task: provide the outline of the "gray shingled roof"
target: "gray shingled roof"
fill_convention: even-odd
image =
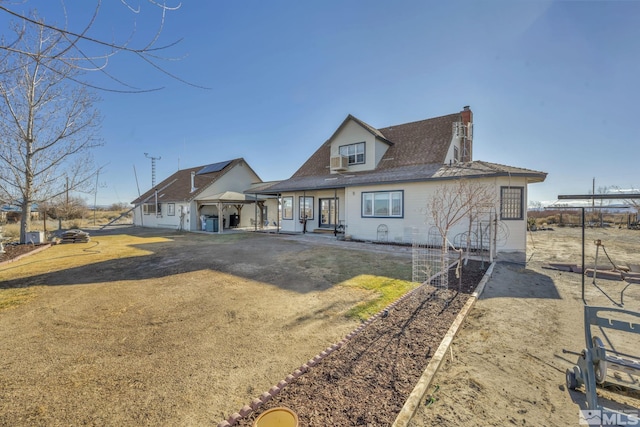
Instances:
[[[230,160],[230,163],[220,170],[212,173],[198,174],[198,172],[208,165],[204,165],[187,169],[179,170],[133,201],[132,204],[139,204],[149,199],[154,195],[155,189],[158,189],[158,196],[163,203],[170,202],[183,202],[192,200],[205,189],[228,171],[242,162],[247,163],[241,158]],[[191,192],[191,172],[196,172],[194,183],[197,191]]]
[[[453,123],[461,121],[460,113],[443,116],[384,128],[378,130],[356,118],[350,115],[346,118],[332,137],[328,140],[293,174],[292,178],[307,176],[329,175],[330,148],[332,139],[349,120],[354,120],[378,138],[390,144],[386,153],[376,170],[389,169],[403,166],[435,163],[440,164],[444,162],[453,134]]]
[[[453,124],[462,120],[460,112],[434,118],[377,129],[350,115],[343,122],[330,139],[323,144],[289,179],[262,189],[268,193],[321,189],[341,188],[358,185],[399,183],[432,180],[444,180],[464,177],[468,178],[498,176],[528,177],[529,182],[542,182],[546,177],[546,173],[542,172],[481,161],[443,165],[453,136]],[[343,174],[332,174],[329,169],[330,149],[331,141],[339,131],[350,120],[354,120],[378,138],[390,144],[376,170],[359,172],[347,172]]]
[[[295,191],[341,188],[352,186],[376,184],[385,184],[429,181],[440,181],[454,179],[506,176],[517,177],[527,177],[530,182],[542,182],[546,177],[546,173],[527,169],[508,166],[482,161],[475,161],[466,163],[457,163],[452,165],[434,164],[411,165],[392,168],[383,168],[373,171],[339,174],[330,174],[311,176],[297,176],[262,190],[266,193],[275,193]]]

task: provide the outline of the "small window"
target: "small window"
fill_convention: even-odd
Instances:
[[[174,203],[170,203],[168,204],[167,205],[167,215],[170,216],[175,216],[175,205]]]
[[[282,219],[285,220],[293,220],[293,197],[289,196],[290,197],[283,197],[282,200]]]
[[[523,208],[524,202],[523,198],[524,192],[524,187],[501,187],[501,219],[506,220],[523,220]]]
[[[362,217],[378,217],[383,218],[387,217],[392,218],[403,218],[403,191],[393,191],[389,192],[362,192]]]
[[[361,164],[365,164],[365,145],[364,141],[359,143],[341,146],[339,148],[339,154],[348,158],[348,165]]]
[[[313,203],[314,197],[302,197],[302,195],[299,199],[299,205],[300,219],[313,220]]]
[[[454,161],[457,162],[459,161],[459,150],[457,146],[454,146]]]
[[[144,204],[143,205],[143,214],[147,215],[156,214],[156,204],[154,203],[146,203]]]

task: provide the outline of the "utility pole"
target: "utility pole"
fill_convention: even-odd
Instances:
[[[160,157],[155,157],[151,156],[147,153],[144,153],[145,157],[151,159],[152,169],[152,187],[155,187],[156,183],[156,160],[160,160],[162,158]]]

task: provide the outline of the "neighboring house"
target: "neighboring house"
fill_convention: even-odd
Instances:
[[[0,206],[0,223],[10,222],[20,222],[22,215],[22,207],[17,204],[4,204]],[[38,205],[34,203],[31,207],[31,211],[30,214],[31,220],[36,220],[40,219],[39,209]]]
[[[544,181],[547,173],[481,161],[473,161],[472,113],[468,106],[459,113],[378,129],[350,115],[342,123],[333,134],[290,178],[263,189],[264,193],[281,197],[282,214],[281,231],[288,232],[326,230],[343,231],[354,239],[369,241],[383,240],[398,243],[410,243],[415,233],[425,235],[430,232],[429,202],[443,185],[453,186],[462,178],[486,184],[494,190],[496,206],[486,208],[486,214],[497,216],[497,251],[524,253],[526,249],[527,201],[527,184]],[[451,230],[450,240],[467,230],[468,221]]]
[[[221,233],[225,227],[243,227],[277,221],[277,199],[266,200],[242,193],[262,181],[243,158],[225,161],[178,171],[133,201],[134,207],[134,226],[171,228],[192,231],[207,231]]]

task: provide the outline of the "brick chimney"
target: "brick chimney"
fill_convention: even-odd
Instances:
[[[466,132],[464,137],[461,142],[461,162],[469,162],[473,160],[472,152],[473,146],[473,114],[469,106],[464,106],[460,114],[462,122],[466,127]]]

